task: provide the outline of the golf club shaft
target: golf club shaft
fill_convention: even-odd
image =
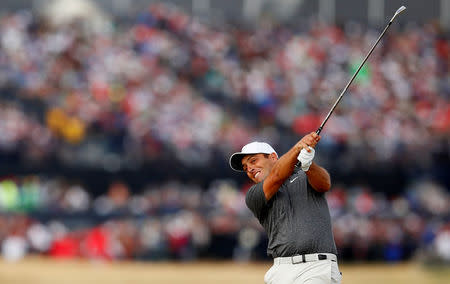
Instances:
[[[317,134],[320,134],[321,131],[336,107],[344,95],[348,88],[355,78],[364,64],[375,48],[378,43],[384,35],[390,26],[397,15],[406,9],[404,6],[401,6],[396,12],[382,32],[375,43],[372,47],[369,52],[364,59],[345,87],[336,101],[330,110],[320,126],[316,131]]]

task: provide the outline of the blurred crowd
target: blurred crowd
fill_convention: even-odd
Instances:
[[[232,258],[241,260],[265,258],[265,234],[243,202],[246,186],[222,178],[230,154],[252,140],[266,140],[282,152],[304,134],[315,130],[377,37],[380,32],[351,22],[343,26],[327,25],[315,20],[296,28],[264,21],[256,28],[238,28],[230,24],[217,25],[202,21],[170,5],[153,3],[130,23],[112,22],[110,28],[91,30],[80,22],[56,26],[28,11],[1,14],[0,21],[0,169],[19,163],[23,170],[37,164],[37,169],[52,164],[71,169],[102,169],[110,173],[143,168],[150,161],[170,161],[169,172],[193,166],[200,170],[189,174],[198,180],[203,178],[207,171],[217,170],[212,183],[180,182],[176,177],[152,183],[142,189],[118,180],[102,191],[62,178],[27,175],[2,179],[0,183],[0,241],[3,258],[14,260],[31,253],[63,257],[83,257],[95,259],[195,259],[203,257]],[[387,194],[364,183],[336,184],[327,196],[334,221],[334,233],[341,257],[347,260],[404,260],[419,255],[431,255],[449,261],[449,200],[448,177],[450,114],[450,43],[438,26],[431,24],[391,29],[360,73],[324,129],[317,157],[327,168],[352,173],[368,168],[374,176],[388,168],[379,166],[396,164],[408,170],[408,188],[382,188]],[[441,177],[440,183],[433,179],[435,173]],[[155,167],[148,174],[161,170]]]
[[[172,156],[185,165],[207,166],[214,154],[219,153],[224,158],[250,140],[263,139],[285,149],[292,141],[283,138],[290,134],[301,135],[316,129],[378,35],[377,31],[350,23],[342,27],[315,22],[296,28],[264,22],[255,29],[237,28],[226,24],[219,26],[205,23],[170,5],[152,4],[147,11],[143,11],[131,26],[114,22],[114,28],[91,32],[79,22],[54,26],[28,12],[6,14],[0,18],[0,86],[3,90],[0,101],[0,129],[5,135],[0,136],[0,149],[7,152],[18,148],[25,161],[43,161],[53,156],[67,164],[100,167],[112,171],[139,166],[146,161]],[[334,164],[362,160],[395,162],[401,159],[428,167],[433,153],[448,152],[448,137],[450,126],[449,81],[450,44],[436,25],[405,27],[403,32],[393,28],[360,73],[324,130],[323,148],[338,150],[339,155],[333,159]]]
[[[244,197],[247,186],[240,188],[231,180],[217,180],[206,188],[174,181],[167,183],[149,185],[139,191],[131,189],[126,183],[119,181],[111,183],[106,194],[93,197],[82,184],[58,178],[47,178],[36,176],[24,176],[5,179],[0,183],[0,234],[1,253],[4,259],[17,260],[29,254],[45,255],[57,258],[83,258],[105,260],[125,259],[146,260],[194,260],[203,258],[230,259],[245,261],[266,259],[266,235],[256,219],[245,206]],[[365,185],[349,187],[335,185],[327,196],[333,223],[333,230],[341,259],[349,261],[399,261],[419,258],[450,261],[450,253],[448,242],[450,234],[449,208],[450,196],[444,187],[425,180],[411,186],[406,193],[389,199],[383,194],[377,194]]]

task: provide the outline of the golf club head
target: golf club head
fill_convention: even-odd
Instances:
[[[391,23],[395,18],[396,16],[405,10],[406,10],[406,7],[405,6],[401,6],[401,7],[397,9],[397,10],[393,16],[390,21]]]
[[[406,9],[406,7],[405,6],[401,6],[395,13],[396,15],[400,13]]]

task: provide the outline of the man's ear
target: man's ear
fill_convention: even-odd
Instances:
[[[270,159],[274,161],[278,160],[278,157],[276,153],[271,153],[269,156]]]

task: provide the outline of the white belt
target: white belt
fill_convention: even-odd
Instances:
[[[296,264],[300,263],[316,261],[328,259],[329,260],[337,262],[337,258],[336,255],[328,253],[317,253],[315,254],[311,254],[297,255],[290,257],[278,257],[274,259],[274,263],[277,264]]]

